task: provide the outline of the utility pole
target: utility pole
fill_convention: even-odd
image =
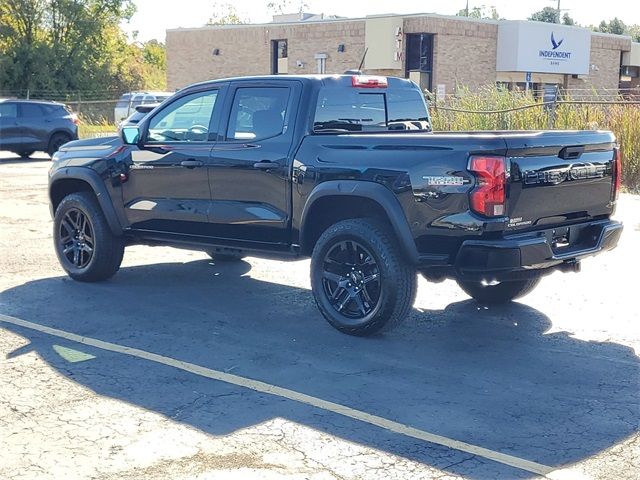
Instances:
[[[557,23],[560,24],[561,22],[561,15],[560,0],[557,0]]]
[[[469,2],[468,0],[466,1],[465,16],[468,17],[469,17]]]

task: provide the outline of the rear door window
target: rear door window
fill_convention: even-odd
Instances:
[[[236,90],[230,115],[226,138],[229,140],[252,141],[270,138],[284,133],[285,119],[290,92],[289,87],[241,87]]]
[[[35,119],[40,118],[44,116],[44,110],[40,105],[25,103],[20,105],[20,117],[22,118]]]

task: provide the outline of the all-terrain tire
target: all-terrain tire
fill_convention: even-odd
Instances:
[[[469,281],[457,280],[458,284],[464,292],[482,304],[498,304],[507,303],[512,300],[526,296],[537,286],[541,279],[540,276],[528,279],[502,282],[494,285],[486,285],[479,281]]]
[[[392,230],[383,222],[377,219],[359,218],[341,221],[329,227],[319,238],[312,253],[311,270],[311,281],[313,294],[317,305],[322,314],[331,325],[343,333],[360,336],[368,336],[377,332],[390,330],[402,322],[408,314],[415,300],[417,284],[417,274],[415,268],[405,257]],[[335,296],[340,284],[336,281],[328,280],[327,274],[337,278],[336,274],[325,271],[329,264],[339,269],[344,268],[327,256],[336,250],[339,254],[344,244],[357,245],[356,250],[361,252],[352,257],[358,259],[354,263],[361,261],[360,279],[368,278],[379,283],[371,284],[375,289],[367,294],[364,308],[362,302],[362,296],[358,302],[356,297],[337,302]],[[347,300],[347,305],[354,303],[355,309],[362,308],[362,318],[354,318],[347,315],[346,306],[339,310],[337,304]],[[344,290],[338,298],[351,296],[347,288],[352,288],[357,282],[345,284]],[[347,262],[345,268],[346,274],[345,279],[349,278],[352,263]],[[336,286],[332,295],[329,291],[332,284]],[[375,307],[371,293],[376,298]],[[365,258],[371,258],[371,262],[365,262]]]
[[[70,277],[77,281],[94,282],[105,280],[113,276],[118,270],[122,262],[124,251],[124,239],[113,234],[95,196],[90,192],[77,192],[68,195],[61,201],[56,210],[54,218],[54,230],[53,234],[55,250],[61,265]],[[81,223],[80,218],[86,219],[82,228],[76,228],[76,224]],[[75,256],[75,250],[79,251],[78,257]],[[87,246],[91,249],[89,253]]]

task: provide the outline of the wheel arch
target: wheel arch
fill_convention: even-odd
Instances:
[[[82,191],[91,192],[97,199],[101,209],[105,215],[109,226],[113,234],[119,236],[123,234],[123,228],[118,218],[109,193],[102,179],[95,171],[82,167],[68,167],[55,172],[51,177],[49,181],[49,190],[50,210],[53,217],[58,206],[63,199],[69,194]]]
[[[300,240],[302,253],[309,256],[322,232],[332,224],[343,219],[372,217],[381,219],[391,227],[406,257],[414,264],[418,262],[418,251],[403,210],[398,200],[391,191],[379,183],[353,180],[337,180],[324,182],[315,187],[308,197],[303,209],[300,225]]]

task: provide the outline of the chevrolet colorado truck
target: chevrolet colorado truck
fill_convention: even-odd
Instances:
[[[432,281],[454,278],[465,292],[481,303],[507,302],[530,293],[542,277],[554,271],[578,271],[581,259],[616,247],[623,225],[610,219],[614,211],[620,182],[620,157],[613,134],[605,131],[513,131],[433,133],[425,100],[416,84],[404,79],[358,75],[329,76],[267,76],[226,79],[196,84],[181,90],[147,115],[137,126],[125,126],[118,137],[82,140],[66,144],[54,157],[49,176],[49,195],[54,224],[54,247],[63,269],[75,280],[91,282],[111,278],[119,268],[125,247],[132,244],[165,245],[203,251],[218,261],[233,261],[247,255],[273,258],[310,257],[312,291],[319,310],[332,326],[347,334],[366,335],[396,326],[409,312],[416,296],[417,272]]]

